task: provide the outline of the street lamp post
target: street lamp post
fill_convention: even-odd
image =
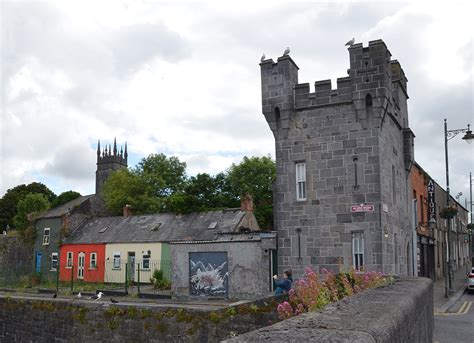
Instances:
[[[466,133],[462,139],[469,143],[474,139],[474,135],[470,129],[470,125],[468,124],[466,129],[461,129],[447,130],[447,121],[448,120],[444,119],[444,127],[445,149],[446,178],[446,187],[447,197],[446,204],[448,208],[450,205],[450,196],[449,177],[448,154],[448,141],[453,138],[460,133]],[[452,280],[451,269],[452,265],[451,256],[450,237],[451,225],[451,220],[447,218],[447,263],[445,277],[445,297],[448,298],[449,294],[452,290]]]

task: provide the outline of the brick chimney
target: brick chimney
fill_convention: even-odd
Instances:
[[[253,200],[252,196],[248,193],[247,193],[241,196],[241,211],[252,212],[253,212],[254,209]]]
[[[128,205],[128,204],[123,207],[123,217],[126,218],[130,217],[132,214],[132,209],[131,205]]]

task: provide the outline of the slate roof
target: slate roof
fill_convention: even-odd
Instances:
[[[87,200],[95,196],[94,194],[91,195],[81,196],[66,203],[49,210],[45,213],[38,217],[37,219],[47,218],[51,218],[60,217],[65,214],[72,210],[75,207],[81,204]]]
[[[194,213],[183,215],[178,215],[170,213],[163,213],[159,214],[131,216],[127,218],[121,216],[107,217],[95,217],[88,220],[71,233],[63,244],[117,243],[150,242],[164,242],[186,240],[214,240],[216,236],[217,232],[235,232],[238,228],[239,224],[248,213],[237,209],[230,209],[198,213]]]

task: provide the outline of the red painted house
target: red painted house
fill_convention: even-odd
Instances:
[[[60,249],[60,273],[59,277],[61,281],[70,281],[72,276],[75,280],[79,280],[87,282],[104,282],[105,262],[105,244],[63,244]]]

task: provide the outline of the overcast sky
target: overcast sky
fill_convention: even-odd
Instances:
[[[346,76],[349,63],[345,42],[353,37],[366,46],[369,40],[384,39],[394,58],[399,60],[408,79],[410,125],[415,134],[415,159],[440,185],[445,186],[443,118],[448,118],[448,129],[466,128],[467,123],[474,124],[473,45],[471,1],[441,6],[431,3],[314,3],[256,2],[230,6],[219,3],[162,3],[147,1],[76,2],[2,1],[0,5],[1,48],[1,166],[0,195],[13,186],[34,181],[43,182],[57,193],[71,189],[86,194],[95,192],[96,142],[112,143],[115,136],[119,144],[128,142],[130,167],[151,153],[174,155],[186,162],[191,175],[201,172],[216,173],[224,170],[244,156],[274,155],[274,139],[261,113],[259,64],[262,53],[275,60],[288,45],[291,49],[291,56],[300,68],[299,83],[332,78],[334,88],[336,78]],[[474,170],[474,144],[465,144],[461,134],[449,141],[451,193],[469,195],[469,172]]]

